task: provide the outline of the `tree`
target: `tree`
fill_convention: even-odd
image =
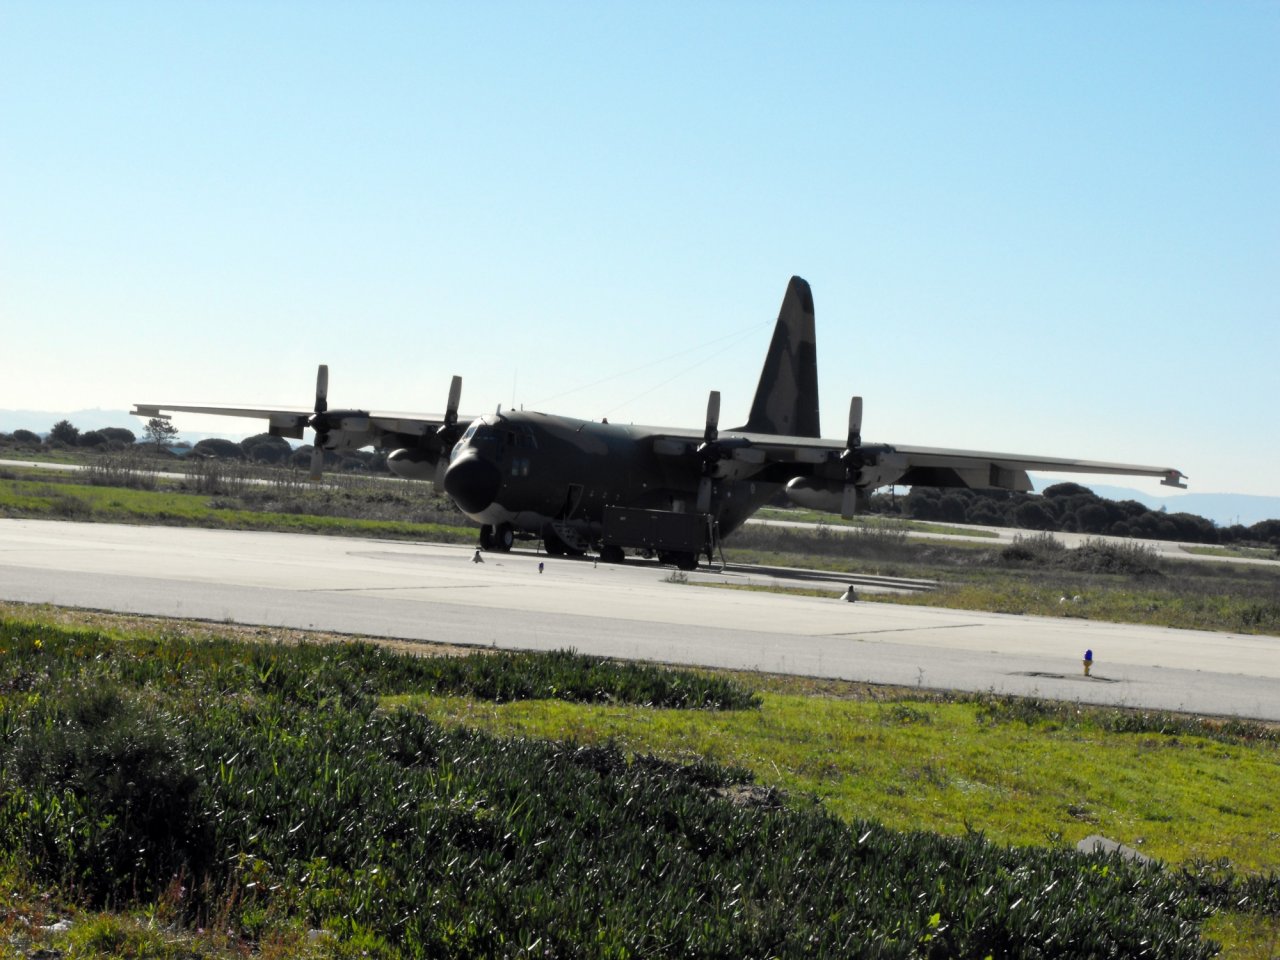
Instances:
[[[1040,500],[1028,500],[1017,508],[1014,513],[1014,518],[1019,526],[1027,529],[1050,530],[1055,525],[1053,516]]]
[[[1249,528],[1249,532],[1252,537],[1259,541],[1267,542],[1280,547],[1280,520],[1274,519],[1267,519],[1254,524]]]
[[[108,439],[100,430],[82,432],[78,439],[78,445],[84,447],[100,447],[104,446],[108,443]]]
[[[178,439],[179,430],[166,418],[156,417],[148,420],[144,428],[144,436],[147,442],[153,444],[158,451],[166,448]]]
[[[33,432],[28,430],[19,428],[13,432],[12,437],[15,443],[25,446],[39,446],[41,442],[40,437]]]
[[[245,454],[238,443],[222,438],[205,438],[196,443],[192,450],[192,454],[197,456],[208,457],[225,460],[245,460]]]
[[[1050,498],[1065,497],[1076,497],[1083,496],[1092,498],[1096,495],[1088,488],[1073,482],[1063,482],[1047,487],[1043,492],[1043,496]]]
[[[127,446],[133,445],[136,441],[136,435],[130,430],[124,428],[114,427],[104,427],[99,432],[103,434],[109,441],[118,441]]]
[[[73,446],[77,443],[80,433],[79,429],[74,426],[68,420],[64,419],[52,425],[49,435],[49,439],[59,441],[69,446]]]
[[[939,518],[948,522],[961,523],[965,522],[967,503],[966,497],[960,491],[947,490],[938,502]]]
[[[1098,503],[1092,503],[1081,507],[1075,514],[1076,524],[1079,531],[1087,533],[1102,533],[1110,526],[1111,522],[1106,508]]]
[[[285,439],[264,432],[241,441],[240,445],[247,457],[255,462],[268,463],[279,463],[288,458],[293,450]]]

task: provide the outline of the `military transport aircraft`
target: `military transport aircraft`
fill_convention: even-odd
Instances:
[[[516,539],[540,539],[548,554],[597,552],[604,561],[620,562],[629,548],[689,570],[782,489],[795,504],[850,517],[876,488],[892,485],[1031,491],[1027,470],[1161,477],[1165,485],[1184,487],[1182,472],[1172,468],[863,442],[861,434],[862,398],[852,397],[846,437],[832,440],[820,436],[814,309],[809,283],[796,276],[789,283],[746,424],[729,430],[719,429],[720,393],[711,392],[703,430],[613,424],[521,410],[459,420],[460,378],[454,376],[443,415],[328,408],[328,367],[319,367],[314,407],[257,408],[139,403],[132,414],[149,418],[184,412],[265,419],[272,435],[300,439],[308,426],[315,432],[311,477],[318,480],[326,452],[374,446],[388,452],[388,468],[403,479],[432,480],[444,489],[463,513],[480,524],[480,545],[487,550],[509,551]]]

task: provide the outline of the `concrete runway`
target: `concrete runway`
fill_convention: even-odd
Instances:
[[[1055,699],[1280,721],[1280,638],[945,610],[704,588],[695,581],[767,582],[764,576],[692,574],[689,586],[670,582],[671,569],[640,563],[613,565],[515,552],[471,563],[471,547],[284,534],[26,520],[0,520],[0,599],[125,612],[505,648],[550,649],[567,647],[612,657],[757,670],[915,686],[1040,696]],[[1092,679],[1083,676],[1080,658],[1087,647],[1096,656]]]

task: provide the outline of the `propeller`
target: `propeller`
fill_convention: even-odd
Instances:
[[[718,444],[718,422],[720,410],[720,392],[713,390],[709,396],[703,441],[697,449],[702,458],[702,475],[697,493],[696,508],[699,513],[705,514],[710,512],[714,479],[712,473],[716,464],[723,454]]]
[[[456,375],[452,378],[443,422],[436,430],[436,435],[439,441],[439,451],[437,456],[434,481],[437,491],[443,490],[444,475],[449,463],[449,449],[456,440],[459,403],[462,383],[462,378]]]
[[[860,452],[861,442],[861,426],[863,410],[863,397],[855,396],[851,398],[846,446],[840,457],[845,469],[844,486],[842,494],[841,515],[844,519],[849,519],[857,512],[857,490],[856,481],[864,460]]]
[[[325,416],[328,408],[327,402],[328,382],[328,368],[326,364],[322,364],[318,367],[314,413],[309,425],[314,429],[315,433],[309,477],[314,482],[321,480],[324,460],[324,447],[327,442],[330,424]]]

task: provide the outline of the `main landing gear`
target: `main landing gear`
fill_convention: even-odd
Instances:
[[[698,554],[688,551],[665,551],[658,554],[659,563],[673,565],[683,571],[691,571],[696,569],[698,565]]]

